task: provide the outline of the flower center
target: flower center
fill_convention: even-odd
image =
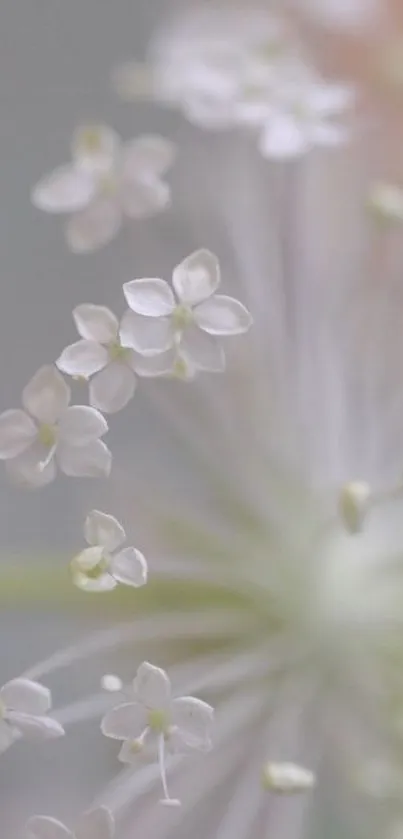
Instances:
[[[152,709],[148,711],[147,720],[148,725],[151,730],[157,733],[168,734],[169,728],[169,722],[167,714],[164,710],[158,709]]]
[[[97,126],[87,126],[80,131],[79,138],[79,144],[82,150],[86,152],[95,153],[102,150],[102,143],[101,132]]]
[[[39,426],[38,433],[38,439],[41,444],[46,448],[51,449],[55,444],[57,439],[57,435],[56,428],[50,424],[43,423]]]
[[[188,326],[193,323],[194,318],[193,313],[191,308],[183,304],[178,304],[175,308],[172,314],[172,321],[174,329],[178,331],[182,331]]]
[[[99,182],[100,190],[103,195],[109,197],[116,195],[118,188],[118,181],[116,176],[112,170],[103,174]]]
[[[127,347],[122,347],[119,341],[111,343],[108,347],[109,357],[111,361],[128,361],[130,355],[130,351]]]
[[[103,556],[98,563],[91,568],[86,569],[84,573],[87,578],[92,580],[96,580],[103,576],[108,569],[108,559]]]

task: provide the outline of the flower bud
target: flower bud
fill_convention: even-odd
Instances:
[[[371,492],[370,487],[366,482],[354,481],[344,485],[340,493],[339,500],[339,511],[343,524],[349,533],[354,534],[361,532],[363,525],[364,519],[368,511]]]

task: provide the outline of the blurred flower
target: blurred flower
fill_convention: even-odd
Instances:
[[[403,223],[403,190],[400,186],[383,182],[379,182],[373,184],[369,191],[368,200],[368,208],[374,218],[384,225],[399,224]]]
[[[84,550],[74,558],[71,564],[73,575],[73,583],[85,591],[100,592],[113,589],[120,583],[138,588],[147,582],[147,564],[143,555],[133,547],[128,547],[116,552],[117,548],[121,547],[126,537],[124,529],[113,516],[94,510],[87,516],[84,527],[85,538],[90,547]]]
[[[69,407],[71,390],[54,365],[42,366],[23,390],[22,401],[25,409],[8,410],[0,415],[0,458],[6,461],[9,474],[20,485],[30,487],[42,487],[54,480],[56,473],[56,463],[66,475],[77,477],[96,477],[109,474],[112,456],[106,446],[100,439],[109,428],[101,413],[92,407],[77,405]]]
[[[34,816],[29,819],[26,825],[26,831],[30,839],[112,839],[115,831],[114,819],[112,814],[106,807],[99,807],[84,814],[80,819],[74,831],[69,830],[63,823],[51,817],[43,816]]]
[[[211,746],[209,731],[213,718],[213,708],[205,702],[192,696],[172,698],[170,681],[165,671],[147,662],[143,662],[138,669],[133,685],[136,702],[122,704],[109,711],[103,719],[101,726],[104,735],[124,741],[118,758],[125,763],[132,763],[150,739],[156,741],[160,773],[164,791],[163,804],[173,804],[180,803],[175,799],[171,799],[167,788],[165,762],[165,749],[167,745],[170,750],[177,753],[194,750],[207,751]]]
[[[172,143],[159,136],[144,136],[123,145],[115,132],[108,127],[95,125],[78,128],[73,140],[73,162],[57,169],[38,183],[32,191],[32,201],[36,207],[50,213],[71,213],[72,217],[67,226],[66,233],[68,244],[73,251],[80,253],[92,251],[110,242],[117,234],[124,216],[130,219],[146,218],[166,208],[170,202],[170,189],[162,177],[173,162],[175,151]]]
[[[294,793],[304,792],[314,786],[315,782],[315,778],[312,772],[304,768],[294,764],[280,763],[267,763],[264,768],[263,775],[263,784],[264,788],[272,792],[293,794]]]
[[[217,258],[207,250],[199,250],[192,254],[174,269],[172,282],[174,292],[166,281],[155,278],[134,280],[124,284],[123,288],[125,297],[130,309],[123,318],[120,333],[122,344],[131,348],[144,355],[157,355],[173,348],[181,350],[196,369],[222,372],[225,366],[225,356],[218,337],[242,334],[250,328],[252,319],[246,308],[233,297],[216,294],[220,281],[220,271]]]
[[[294,6],[308,16],[316,23],[330,29],[352,31],[360,31],[377,24],[384,10],[383,0],[294,0]]]
[[[46,715],[51,707],[51,695],[50,690],[38,683],[25,678],[17,678],[6,683],[0,690],[0,752],[4,752],[17,740],[21,737],[25,737],[29,739],[45,740],[63,736],[65,732],[62,726],[57,721]]]

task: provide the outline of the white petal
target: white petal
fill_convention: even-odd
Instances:
[[[263,783],[265,788],[271,791],[279,793],[296,793],[305,792],[315,786],[315,777],[313,773],[301,766],[290,763],[267,763],[264,769],[263,776]]]
[[[67,225],[66,236],[69,247],[74,253],[88,253],[96,250],[112,241],[118,233],[121,222],[121,211],[116,201],[106,198],[97,197],[85,210],[72,216]]]
[[[342,85],[334,85],[320,84],[312,87],[308,92],[306,98],[307,107],[315,111],[319,114],[328,116],[341,114],[353,106],[356,96],[354,89],[350,86]]]
[[[104,545],[98,544],[85,549],[73,558],[71,565],[72,565],[73,571],[76,571],[85,573],[94,569],[104,558]]]
[[[313,144],[333,148],[344,145],[350,139],[350,133],[346,127],[329,123],[322,123],[315,126],[311,129],[310,137]]]
[[[71,392],[69,387],[60,373],[54,365],[45,365],[39,369],[24,389],[22,396],[22,401],[25,408],[31,415],[43,423],[50,424],[54,424],[60,417],[67,408],[70,400]]]
[[[115,517],[93,509],[89,514],[85,520],[84,529],[85,538],[88,544],[95,546],[100,545],[108,551],[113,551],[121,545],[125,541],[126,535],[124,529]]]
[[[128,547],[111,557],[110,566],[110,571],[113,576],[118,582],[135,587],[140,587],[146,584],[147,580],[148,567],[144,556],[139,551],[132,547]]]
[[[133,685],[134,690],[140,702],[150,709],[166,709],[169,705],[171,693],[171,687],[169,677],[165,671],[147,662],[143,662],[139,667]]]
[[[296,121],[295,119],[286,115],[277,115],[267,123],[262,132],[259,143],[259,148],[263,157],[277,159],[291,159],[299,156],[309,151],[310,145],[307,134]]]
[[[95,408],[88,406],[75,405],[68,408],[63,415],[60,421],[59,426],[60,439],[62,443],[74,446],[84,446],[104,435],[108,429],[108,425],[102,414]]]
[[[117,339],[119,324],[118,320],[114,313],[108,308],[102,305],[88,304],[80,304],[73,311],[73,316],[77,330],[81,337],[87,340],[105,344],[111,343]]]
[[[0,754],[6,751],[20,736],[18,732],[14,729],[4,720],[0,718]]]
[[[31,195],[32,203],[39,209],[52,213],[74,212],[82,209],[88,205],[95,194],[96,184],[90,174],[71,166],[63,166],[41,180],[34,188]]]
[[[179,728],[180,734],[188,745],[194,748],[201,748],[208,747],[210,742],[209,731],[213,721],[214,711],[210,705],[203,701],[194,697],[184,696],[173,700],[171,705],[172,723]]]
[[[48,453],[41,444],[35,444],[15,458],[7,462],[6,467],[11,480],[18,486],[25,488],[40,488],[45,486],[53,481],[56,475],[56,467],[54,457],[49,461],[43,469],[41,465],[45,459]]]
[[[147,356],[137,356],[136,361],[136,373],[141,377],[157,377],[171,374],[172,372],[176,356],[175,349],[171,349],[167,352],[157,354],[159,355]]]
[[[148,136],[143,136],[129,143],[125,144],[123,152],[123,168],[124,176],[137,178],[141,174],[146,173],[154,175],[162,175],[172,164],[176,155],[176,149],[174,144],[161,136],[153,135]]]
[[[209,334],[196,326],[190,326],[184,333],[181,343],[181,355],[198,369],[213,372],[223,372],[225,368],[225,356],[223,348],[215,336]]]
[[[244,305],[234,298],[224,295],[215,295],[215,296],[196,307],[194,311],[194,317],[196,322],[200,328],[212,335],[234,335],[247,332],[253,322],[250,314]]]
[[[73,136],[72,149],[72,154],[80,170],[97,176],[113,171],[119,157],[121,150],[121,142],[118,134],[108,126],[92,124],[80,126],[75,132]]]
[[[84,814],[80,819],[74,831],[75,839],[112,839],[115,827],[113,815],[106,807],[101,806]]]
[[[120,329],[120,340],[123,346],[129,347],[142,355],[155,355],[164,352],[172,347],[174,342],[174,333],[170,317],[160,317],[152,318],[143,316],[128,310],[123,316]]]
[[[16,410],[8,410],[0,415],[0,458],[5,460],[15,457],[21,453],[32,443],[36,436],[37,432],[37,427],[27,413],[22,410],[18,409]]]
[[[102,593],[113,590],[117,585],[117,583],[111,575],[106,572],[94,578],[90,577],[85,573],[82,573],[78,570],[73,568],[72,578],[75,586],[83,591],[93,593]]]
[[[151,317],[160,317],[168,315],[173,312],[175,305],[175,301],[173,293],[167,282],[161,279],[153,278],[144,278],[126,282],[123,286],[123,291],[127,302],[132,311],[144,316]]]
[[[108,350],[100,344],[94,341],[88,340],[80,340],[64,349],[56,362],[57,367],[64,373],[71,376],[82,376],[86,378],[101,370],[107,365],[109,358]]]
[[[0,690],[0,703],[3,703],[7,709],[13,710],[29,714],[44,714],[51,708],[51,693],[49,689],[43,685],[37,682],[22,678],[16,678],[6,683]]]
[[[136,378],[134,372],[128,365],[122,362],[111,362],[100,372],[95,375],[91,382],[89,390],[89,400],[91,405],[106,413],[114,413],[123,409],[133,397],[136,389]]]
[[[124,740],[118,754],[118,760],[123,763],[128,764],[132,764],[136,762],[138,758],[139,754],[143,753],[141,748],[133,747],[133,740]]]
[[[63,823],[51,817],[43,816],[33,816],[28,821],[26,825],[26,830],[30,836],[34,837],[34,839],[73,839],[73,834]]]
[[[120,198],[123,213],[131,219],[149,218],[165,209],[170,205],[171,197],[171,193],[169,185],[160,179],[142,176],[136,180],[122,182],[120,189]]]
[[[12,711],[7,714],[7,720],[13,726],[25,737],[42,740],[58,738],[66,734],[63,728],[57,721],[50,717],[46,716],[41,716],[26,714]]]
[[[127,740],[136,739],[142,732],[147,724],[147,716],[144,708],[136,702],[120,704],[106,713],[101,723],[101,729],[104,735],[114,739]]]
[[[59,446],[57,450],[56,455],[60,468],[66,475],[73,477],[107,477],[110,473],[112,461],[111,453],[105,444],[100,440],[95,440],[84,446],[72,446],[65,444]]]
[[[177,295],[182,302],[187,305],[193,306],[209,298],[218,288],[220,281],[220,271],[218,259],[214,254],[207,250],[202,249],[193,253],[174,269],[173,276],[173,286]]]

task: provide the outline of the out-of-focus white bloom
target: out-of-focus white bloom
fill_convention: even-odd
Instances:
[[[289,794],[305,792],[313,787],[315,783],[315,777],[313,773],[305,768],[292,763],[274,763],[270,762],[265,765],[262,778],[264,788],[272,792]]]
[[[339,507],[340,513],[343,523],[348,531],[353,534],[359,533],[362,529],[369,508],[371,497],[371,492],[370,487],[366,482],[353,481],[345,485],[341,491],[339,501]]]
[[[123,289],[130,310],[123,317],[120,331],[121,343],[146,356],[153,356],[173,348],[180,351],[194,369],[222,372],[225,365],[224,351],[218,339],[223,336],[237,335],[246,332],[251,325],[252,319],[247,309],[233,297],[216,294],[220,281],[220,271],[217,258],[207,250],[199,250],[192,254],[173,270],[173,291],[165,280],[154,278],[134,280],[124,284]]]
[[[114,589],[118,583],[136,587],[140,587],[146,584],[148,570],[146,561],[141,552],[131,546],[117,551],[122,545],[126,538],[125,531],[119,522],[113,516],[94,510],[86,518],[84,528],[85,538],[90,547],[86,548],[72,560],[71,566],[75,585],[85,591],[102,592]]]
[[[101,680],[101,685],[104,690],[111,693],[118,692],[122,691],[123,687],[123,683],[120,677],[115,674],[104,674]]]
[[[73,317],[81,339],[65,349],[57,360],[56,365],[62,372],[71,376],[86,379],[91,378],[89,390],[90,405],[105,413],[114,413],[124,408],[133,397],[137,384],[136,373],[141,376],[155,375],[153,366],[127,346],[122,346],[119,334],[120,330],[119,321],[111,310],[104,306],[89,304],[82,304],[73,309]]]
[[[172,142],[158,136],[144,136],[122,145],[118,135],[106,126],[90,125],[79,128],[74,135],[72,152],[73,156],[72,162],[57,169],[38,183],[32,191],[32,201],[36,207],[50,213],[66,213],[73,214],[66,227],[67,242],[73,251],[79,253],[93,251],[111,241],[119,230],[123,217],[134,219],[146,218],[165,209],[170,204],[170,188],[162,177],[173,162],[175,152]]]
[[[51,695],[50,690],[41,684],[24,678],[16,678],[6,683],[0,690],[0,752],[4,752],[14,742],[21,737],[25,737],[29,739],[50,739],[59,737],[64,735],[64,729],[58,722],[46,714],[51,709]]]
[[[165,765],[165,751],[166,745],[173,753],[187,753],[192,750],[207,751],[211,748],[210,731],[213,719],[213,708],[204,701],[191,696],[172,698],[170,679],[165,671],[147,662],[143,662],[138,669],[133,685],[136,701],[122,704],[108,712],[102,720],[101,729],[105,736],[124,741],[118,758],[125,763],[132,763],[151,739],[157,747],[160,772],[165,796],[163,803],[170,804],[179,803],[175,799],[171,799],[167,787]]]
[[[377,182],[370,189],[367,202],[368,208],[372,215],[380,222],[385,225],[392,224],[401,224],[403,221],[403,189],[397,185],[384,182]]]
[[[359,31],[364,30],[379,21],[383,11],[383,0],[294,0],[294,6],[305,14],[316,23],[330,29]]]
[[[239,103],[238,110],[240,120],[257,128],[260,133],[259,148],[264,157],[275,159],[291,159],[305,154],[316,147],[338,147],[346,142],[349,135],[347,129],[336,122],[335,118],[351,107],[353,96],[351,88],[346,86],[328,84],[311,78],[290,84],[280,85],[274,93],[264,87],[248,98]]]
[[[54,365],[42,366],[23,390],[22,401],[25,410],[8,410],[0,415],[0,459],[7,461],[8,472],[19,485],[30,487],[41,487],[51,482],[56,476],[56,463],[62,472],[72,477],[96,477],[109,475],[111,465],[111,454],[101,439],[108,429],[107,422],[99,411],[91,407],[78,405],[69,406],[71,390]]]
[[[113,814],[105,807],[101,806],[86,813],[81,817],[73,832],[69,829],[61,822],[54,818],[46,816],[34,816],[29,819],[26,825],[26,833],[30,839],[112,839],[115,832],[115,826]]]

